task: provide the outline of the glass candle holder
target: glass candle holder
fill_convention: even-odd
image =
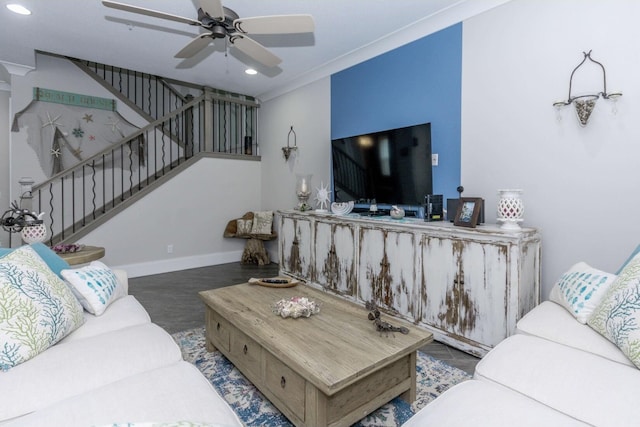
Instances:
[[[304,211],[310,210],[311,208],[308,203],[308,200],[311,194],[311,174],[300,174],[296,175],[297,179],[296,186],[296,195],[298,199],[298,204],[296,208],[297,210]]]

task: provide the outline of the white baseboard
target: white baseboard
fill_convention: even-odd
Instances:
[[[113,266],[109,266],[114,269],[120,269],[126,271],[129,278],[138,277],[184,270],[236,262],[240,262],[242,251],[232,251],[234,252],[214,253],[185,257],[160,260],[141,263]],[[273,263],[273,254],[269,254]]]

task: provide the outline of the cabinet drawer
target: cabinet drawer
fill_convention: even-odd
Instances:
[[[269,353],[265,352],[266,365],[265,382],[268,389],[285,405],[297,416],[304,421],[305,417],[305,380],[291,369]]]
[[[207,328],[206,329],[209,339],[215,347],[218,347],[226,351],[229,351],[230,345],[230,332],[233,327],[223,318],[217,313],[210,309],[208,309],[206,313]]]
[[[261,346],[252,339],[238,329],[234,328],[231,330],[230,343],[230,353],[233,363],[247,376],[253,381],[260,377],[261,356],[262,350]]]

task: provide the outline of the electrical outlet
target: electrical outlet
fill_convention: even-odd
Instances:
[[[168,254],[172,254],[173,252],[173,248],[174,250],[173,244],[169,244],[168,246],[167,244],[167,252]]]
[[[439,160],[439,155],[437,153],[433,153],[431,157],[432,159],[432,166],[438,166]]]

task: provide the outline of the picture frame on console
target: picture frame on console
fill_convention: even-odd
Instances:
[[[482,204],[482,198],[460,198],[457,207],[457,209],[454,221],[454,225],[459,226],[474,228],[476,227]]]

